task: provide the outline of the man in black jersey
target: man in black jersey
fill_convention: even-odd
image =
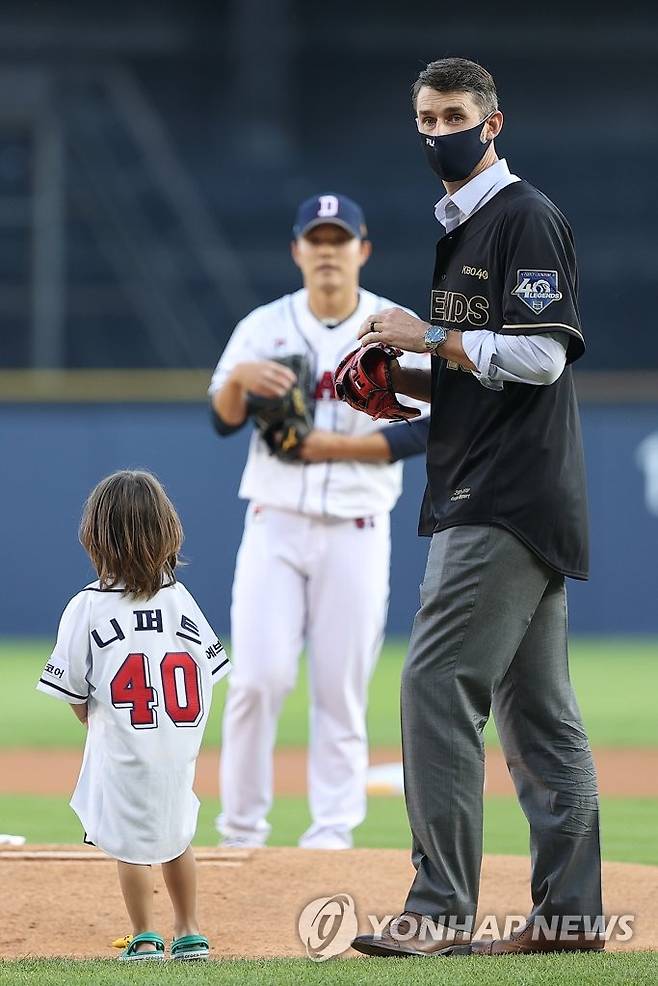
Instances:
[[[447,194],[434,206],[439,230],[428,323],[397,309],[374,313],[361,326],[361,342],[381,341],[411,352],[431,351],[432,372],[394,368],[393,379],[397,392],[432,402],[426,489],[418,532],[431,538],[427,567],[402,679],[402,723],[406,802],[413,835],[414,880],[403,913],[377,936],[359,936],[353,947],[376,955],[528,952],[603,948],[597,919],[602,914],[597,784],[593,760],[569,677],[565,577],[588,577],[587,510],[580,425],[570,365],[585,351],[577,304],[577,273],[572,234],[563,215],[541,192],[513,175],[493,144],[503,125],[493,78],[479,64],[452,57],[429,64],[414,84],[413,97],[421,143]],[[510,938],[467,944],[476,911],[482,847],[483,729],[492,709],[507,762],[531,832],[533,909],[524,929]],[[460,945],[428,933],[428,920],[452,926]]]

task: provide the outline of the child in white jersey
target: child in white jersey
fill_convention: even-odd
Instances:
[[[189,592],[173,575],[184,534],[177,513],[157,479],[147,472],[120,471],[102,480],[89,496],[80,527],[80,539],[100,577],[72,598],[61,617],[56,645],[36,688],[69,703],[88,731],[81,771],[71,804],[83,824],[88,840],[117,860],[120,884],[135,935],[122,956],[126,960],[164,959],[164,939],[152,931],[153,864],[160,863],[174,912],[173,959],[207,959],[209,943],[199,932],[196,911],[196,867],[190,843],[195,832],[199,803],[193,791],[195,766],[211,702],[212,687],[231,667],[222,646]]]

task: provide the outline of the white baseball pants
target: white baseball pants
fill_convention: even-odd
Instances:
[[[273,800],[273,755],[278,717],[285,697],[295,684],[300,654],[306,644],[309,666],[310,694],[310,738],[308,758],[308,789],[312,825],[299,841],[304,847],[345,848],[352,844],[351,830],[365,819],[368,757],[366,715],[368,683],[379,653],[387,612],[389,585],[390,529],[388,513],[357,520],[323,519],[251,504],[237,561],[232,597],[232,671],[224,717],[221,762],[222,812],[217,821],[219,831],[229,839],[242,838],[253,844],[264,844],[271,829],[267,819]]]

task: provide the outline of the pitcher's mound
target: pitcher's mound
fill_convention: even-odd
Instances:
[[[413,873],[407,852],[398,850],[311,851],[293,848],[268,848],[253,851],[198,849],[201,928],[211,941],[213,957],[269,957],[302,956],[307,954],[298,934],[298,916],[313,899],[348,894],[354,899],[361,933],[372,930],[368,914],[383,918],[400,912]],[[64,846],[27,846],[0,850],[0,883],[5,901],[0,957],[42,956],[111,957],[119,954],[110,947],[111,941],[129,930],[113,863],[97,851]],[[627,942],[609,941],[609,949],[658,949],[658,902],[656,895],[658,868],[632,864],[610,863],[603,865],[606,915],[634,915],[632,939]],[[502,933],[506,915],[525,915],[529,910],[529,859],[509,856],[489,856],[484,859],[478,925],[486,915],[496,915]],[[171,911],[161,875],[157,867],[154,929],[171,938]]]

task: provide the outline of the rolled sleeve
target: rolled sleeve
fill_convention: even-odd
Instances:
[[[483,330],[464,333],[463,346],[466,355],[477,368],[473,373],[482,385],[492,390],[501,390],[505,381],[535,385],[549,385],[555,382],[564,370],[567,356],[568,336],[565,332],[545,333],[528,336],[508,336]]]

